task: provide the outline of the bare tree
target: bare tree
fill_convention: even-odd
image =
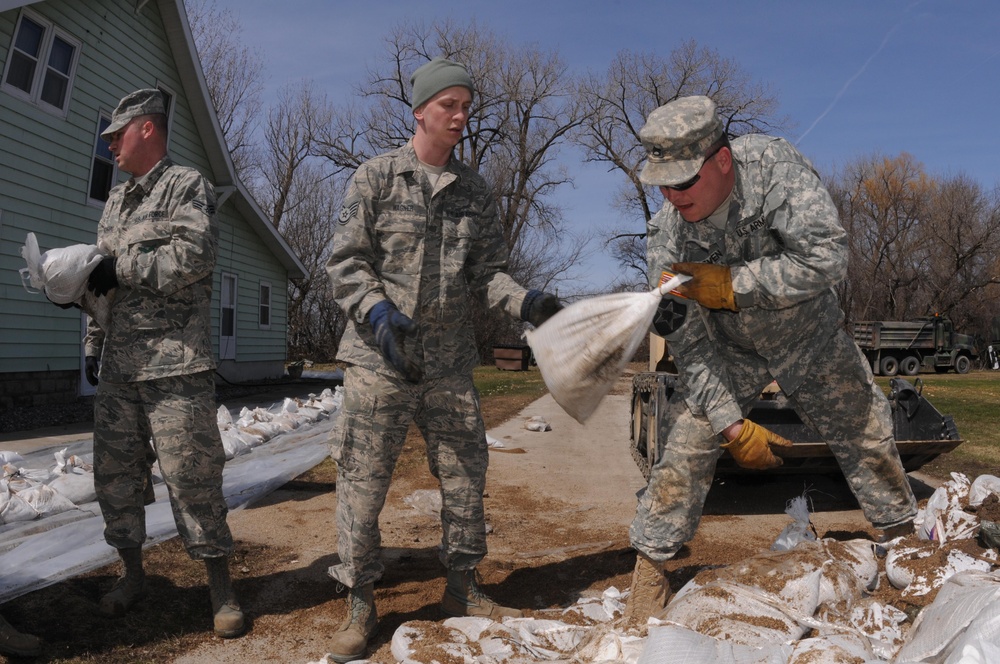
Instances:
[[[592,74],[584,79],[578,90],[579,102],[583,109],[583,123],[573,137],[585,153],[586,161],[600,163],[624,176],[614,203],[623,215],[623,222],[605,237],[605,244],[633,278],[621,287],[645,287],[647,283],[645,245],[645,224],[661,207],[660,193],[647,190],[638,179],[640,167],[646,156],[638,136],[647,116],[658,107],[682,96],[705,95],[714,98],[730,137],[756,132],[772,132],[788,128],[789,120],[776,116],[777,100],[768,87],[753,81],[734,61],[723,58],[714,50],[700,47],[690,40],[672,51],[666,60],[657,55],[621,51],[602,75]]]
[[[332,360],[347,319],[330,295],[330,284],[325,268],[332,247],[333,223],[344,195],[346,176],[314,153],[315,141],[319,128],[329,123],[330,113],[326,100],[315,93],[310,82],[280,89],[277,103],[270,109],[263,133],[264,141],[261,147],[261,174],[255,186],[255,196],[271,220],[308,269],[307,278],[290,282],[288,292],[289,356],[322,361]]]
[[[515,277],[540,289],[558,281],[579,257],[583,245],[570,237],[560,210],[552,201],[552,193],[572,182],[566,170],[555,163],[568,132],[582,121],[574,95],[573,81],[559,55],[530,46],[514,46],[473,22],[465,27],[447,21],[430,27],[420,24],[400,24],[386,37],[386,54],[382,61],[368,71],[366,80],[358,89],[358,100],[335,113],[328,128],[322,131],[316,148],[339,168],[353,170],[359,163],[381,152],[401,146],[412,136],[414,120],[411,111],[409,78],[413,71],[433,57],[444,56],[466,64],[477,88],[467,134],[456,150],[457,157],[480,172],[493,188],[503,233],[512,253],[511,270]],[[543,242],[547,252],[533,252],[530,247]]]
[[[557,160],[570,132],[583,120],[575,94],[575,82],[557,53],[530,46],[513,45],[473,22],[467,25],[444,22],[431,25],[404,23],[393,28],[386,38],[385,56],[367,72],[366,80],[357,88],[357,98],[332,114],[331,122],[320,129],[316,152],[325,156],[337,172],[352,172],[362,161],[406,143],[413,134],[414,120],[410,103],[410,74],[433,57],[444,56],[467,65],[476,89],[466,137],[455,149],[456,157],[480,172],[492,188],[502,231],[510,251],[509,273],[527,287],[554,290],[564,283],[587,250],[587,237],[572,234],[552,194],[573,182],[566,169]],[[475,324],[481,354],[486,354],[494,343],[516,342],[523,330],[520,324],[499,313],[477,310]]]
[[[846,167],[843,176],[830,185],[848,235],[850,259],[846,288],[842,290],[842,303],[853,320],[898,320],[919,315],[921,280],[927,269],[925,239],[921,232],[920,223],[927,211],[935,185],[911,155],[904,153],[895,159],[878,155],[859,159]]]
[[[995,191],[991,196],[965,175],[945,179],[933,178],[909,153],[893,158],[877,155],[857,159],[832,178],[830,188],[848,235],[850,251],[849,275],[840,288],[841,302],[851,320],[905,320],[938,313],[950,316],[960,329],[970,329],[986,337],[1000,300],[1000,202]]]
[[[1000,206],[996,189],[991,196],[984,192],[982,186],[964,174],[941,181],[933,199],[923,231],[927,239],[929,269],[924,279],[927,309],[948,314],[961,329],[972,329],[988,340],[991,320],[1000,310]]]
[[[257,165],[255,151],[255,133],[261,111],[261,94],[263,86],[264,62],[260,52],[248,46],[242,38],[243,26],[230,10],[218,7],[213,0],[184,0],[192,33],[205,76],[210,96],[218,117],[237,172],[246,180],[251,170]]]

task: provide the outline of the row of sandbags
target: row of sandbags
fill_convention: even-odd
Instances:
[[[31,467],[21,455],[8,451],[0,451],[0,461],[3,471],[0,481],[0,525],[34,520],[73,510],[96,499],[91,453],[71,454],[68,447],[55,452],[53,466]],[[315,422],[337,410],[343,397],[328,388],[321,393],[305,399],[286,398],[279,406],[269,408],[244,408],[236,418],[224,405],[218,408],[217,420],[228,460],[247,453],[278,435]],[[160,482],[158,468],[154,463],[153,470],[154,482]]]

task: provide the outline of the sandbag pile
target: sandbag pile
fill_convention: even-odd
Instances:
[[[510,664],[526,662],[571,661],[575,663],[686,664],[690,662],[796,664],[856,662],[891,664],[915,662],[942,664],[980,664],[1000,661],[1000,573],[997,550],[969,547],[981,528],[975,509],[1000,497],[1000,479],[985,475],[972,482],[957,473],[931,497],[916,519],[914,534],[887,544],[888,551],[868,539],[842,541],[816,537],[809,523],[805,498],[791,500],[786,511],[794,521],[776,539],[772,549],[725,567],[702,570],[673,596],[661,614],[650,619],[647,636],[639,637],[621,621],[626,595],[611,587],[601,598],[584,599],[555,618],[507,618],[500,624],[483,618],[452,618],[441,623],[413,621],[402,624],[393,636],[392,653],[398,663],[461,661],[478,664]],[[926,605],[911,623],[911,614],[875,596],[888,578],[894,588],[921,588]],[[930,576],[914,574],[911,565],[924,550],[935,550],[941,563]],[[963,547],[965,557],[957,563],[939,551]],[[905,585],[896,585],[909,571]]]

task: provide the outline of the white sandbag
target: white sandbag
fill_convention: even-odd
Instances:
[[[96,491],[93,472],[78,471],[71,471],[60,474],[47,485],[74,504],[79,505],[91,502],[96,500]]]
[[[968,539],[974,537],[978,526],[978,517],[965,511],[964,504],[969,499],[970,483],[967,477],[960,473],[951,473],[952,479],[937,488],[928,500],[925,508],[918,511],[915,521],[920,539],[933,540],[943,543],[956,539]]]
[[[667,624],[663,625],[651,625],[648,629],[648,636],[637,664],[684,664],[703,663],[726,664],[786,664],[792,651],[792,646],[784,643],[766,644],[759,648],[746,646],[726,640],[719,640],[680,626]]]
[[[848,616],[855,601],[862,597],[869,579],[859,578],[852,567],[832,556],[824,541],[806,541],[789,551],[763,552],[738,563],[723,568],[703,571],[682,588],[662,612],[655,617],[716,638],[724,638],[739,644],[758,648],[770,643],[798,640],[807,632],[818,609],[822,607],[829,613]]]
[[[848,619],[848,625],[858,633],[864,635],[868,638],[875,656],[889,661],[903,643],[903,625],[909,620],[909,616],[903,611],[890,604],[884,604],[870,597],[865,597],[855,604]]]
[[[234,426],[234,421],[230,410],[224,405],[220,405],[217,411],[217,424],[220,430],[224,430]]]
[[[252,445],[244,438],[247,434],[238,429],[233,428],[220,431],[226,458],[229,460],[252,451]]]
[[[977,641],[987,644],[994,648],[1000,648],[1000,573],[967,572],[956,573],[942,587],[932,604],[924,608],[914,621],[906,641],[895,657],[894,663],[959,661],[951,656],[955,652],[959,657],[967,645],[974,650],[981,650],[986,648],[976,646]],[[984,659],[985,663],[999,661],[994,659]]]
[[[238,425],[238,429],[242,431],[261,438],[266,441],[283,432],[282,426],[269,421],[255,421],[245,424]]]
[[[299,406],[295,413],[295,416],[304,423],[309,423],[316,422],[322,416],[325,414],[323,409],[305,406]]]
[[[21,249],[21,254],[28,266],[21,270],[23,279],[26,275],[31,287],[45,294],[48,299],[58,304],[68,304],[80,301],[87,289],[87,278],[103,257],[97,246],[80,244],[61,248],[53,248],[41,254],[34,233],[28,232],[25,244]]]
[[[30,488],[26,490],[17,492],[16,496],[22,499],[35,510],[38,516],[45,517],[76,509],[78,509],[74,503],[48,485],[42,484]]]
[[[664,284],[649,292],[608,294],[574,302],[557,313],[537,329],[527,331],[525,335],[545,383],[554,399],[567,413],[582,423],[589,417],[620,375],[644,339],[663,295],[691,278],[686,275],[676,275]]]
[[[0,451],[0,467],[10,465],[16,467],[24,463],[24,458],[19,454],[13,451],[6,450],[4,451]]]
[[[983,500],[991,494],[996,494],[1000,497],[1000,477],[989,475],[980,475],[972,483],[969,489],[968,498],[969,506],[978,507],[982,504]]]
[[[16,492],[25,490],[33,486],[46,483],[52,479],[52,474],[50,470],[46,468],[36,468],[18,467],[11,464],[5,464],[3,467],[3,477],[8,483],[10,490]]]
[[[29,521],[35,519],[38,515],[37,511],[16,493],[10,490],[9,483],[5,480],[0,480],[0,523],[12,523],[24,521]]]
[[[842,664],[846,662],[872,662],[876,656],[867,640],[860,635],[846,633],[842,634],[832,634],[820,637],[801,639],[793,645],[793,651],[788,660],[788,664]]]
[[[886,577],[895,588],[903,590],[903,597],[917,597],[926,595],[942,586],[953,575],[963,571],[989,571],[993,565],[985,558],[997,555],[989,550],[981,557],[975,558],[962,551],[947,544],[934,541],[919,541],[913,544],[899,544],[890,549],[885,560]],[[940,557],[943,551],[945,563],[928,567],[918,562],[934,556]]]

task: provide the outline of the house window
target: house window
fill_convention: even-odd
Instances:
[[[262,329],[269,329],[271,322],[271,284],[266,282],[261,282],[259,289],[259,327]]]
[[[237,275],[223,272],[221,276],[220,311],[220,346],[219,355],[220,359],[236,359],[236,315],[237,293]]]
[[[66,117],[80,46],[79,42],[32,12],[24,10],[20,16],[4,74],[2,88],[13,95],[38,106],[43,109]]]
[[[113,156],[110,151],[110,144],[100,136],[110,126],[111,120],[106,115],[100,114],[94,145],[91,175],[88,198],[91,202],[103,203],[108,200],[110,190],[114,185],[117,179],[117,168]]]
[[[161,84],[157,84],[157,88],[160,92],[163,98],[164,102],[165,113],[167,117],[168,137],[172,128],[172,122],[175,94]]]

